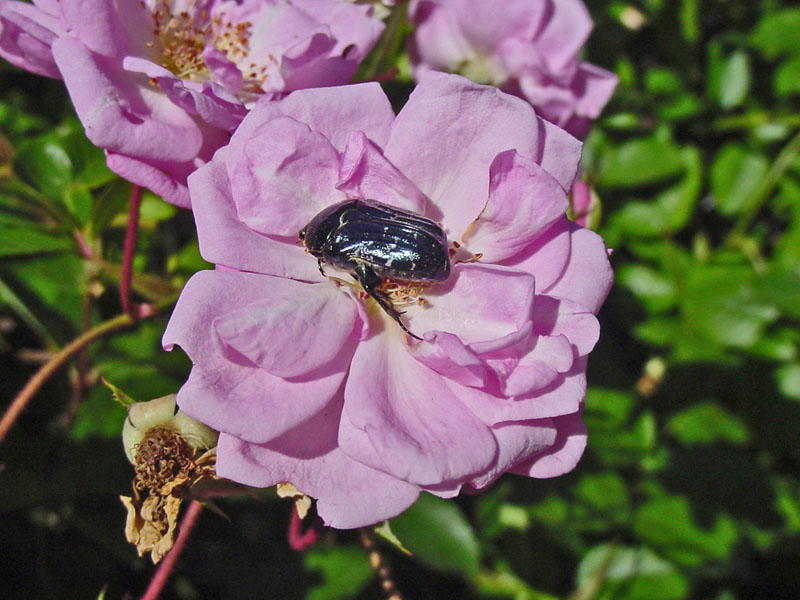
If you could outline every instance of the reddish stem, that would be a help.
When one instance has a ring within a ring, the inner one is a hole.
[[[86,384],[87,375],[89,368],[89,357],[88,346],[86,346],[78,352],[75,363],[75,370],[71,377],[72,389],[71,397],[67,407],[61,417],[61,421],[65,428],[68,427],[78,410]],[[83,310],[81,328],[82,326],[82,334],[91,329],[92,296],[89,292],[84,298]]]
[[[293,550],[302,551],[314,545],[318,539],[319,533],[319,526],[318,517],[312,517],[313,521],[305,532],[301,532],[302,521],[295,506],[293,506],[290,519],[288,533],[288,543]]]
[[[159,564],[156,572],[149,584],[141,600],[156,600],[162,592],[187,541],[194,527],[204,506],[198,500],[193,500],[190,504],[180,523],[178,536],[173,547],[164,557]]]
[[[135,324],[137,320],[155,316],[174,303],[176,299],[172,298],[158,305],[143,305],[147,310],[143,310],[138,313],[135,319],[126,314],[122,314],[100,324],[84,333],[49,358],[29,380],[7,408],[0,419],[0,442],[2,442],[19,416],[33,397],[47,380],[62,366],[85,347],[95,341],[107,335]]]
[[[134,322],[128,315],[120,315],[103,323],[81,335],[50,358],[30,379],[8,407],[0,420],[0,442],[2,442],[8,432],[28,403],[40,388],[59,368],[87,345],[107,334],[129,326]]]
[[[132,183],[130,199],[129,219],[126,231],[122,261],[120,287],[119,285],[120,298],[123,312],[129,315],[134,321],[137,317],[137,313],[131,301],[131,284],[133,264],[138,235],[138,231],[141,197],[141,187]]]

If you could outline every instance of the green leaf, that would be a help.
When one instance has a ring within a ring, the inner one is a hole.
[[[671,496],[652,499],[640,506],[635,517],[634,531],[642,540],[668,558],[680,564],[692,566],[712,560],[726,559],[739,537],[735,523],[725,515],[717,514],[710,529],[697,526],[691,514],[688,501],[684,498]]]
[[[81,227],[85,226],[89,221],[92,211],[93,199],[89,189],[85,186],[80,184],[76,185],[74,184],[69,186],[65,192],[64,201],[71,214],[74,216]]]
[[[775,72],[773,78],[773,83],[776,95],[780,98],[784,98],[791,95],[800,93],[800,55],[785,59]]]
[[[663,317],[651,317],[639,324],[634,329],[634,333],[639,340],[655,346],[669,346],[676,337],[682,325],[679,318],[670,316]]]
[[[86,275],[83,261],[73,254],[61,253],[60,254],[31,257],[6,263],[4,268],[8,276],[4,279],[26,303],[31,310],[52,331],[63,331],[63,326],[57,327],[55,323],[51,323],[53,312],[65,317],[77,328],[83,313],[83,301],[86,285]]]
[[[645,89],[651,94],[668,96],[678,94],[683,88],[683,84],[680,78],[676,72],[672,70],[660,68],[653,68],[646,72],[644,80]]]
[[[703,108],[703,104],[700,99],[692,93],[683,92],[660,104],[657,108],[657,113],[660,118],[669,121],[676,121],[688,119],[696,115]]]
[[[634,407],[635,401],[632,395],[626,391],[594,387],[590,387],[587,392],[586,401],[586,418],[587,424],[591,424],[590,429],[605,429],[613,431],[623,427],[628,421]]]
[[[667,423],[665,428],[685,444],[689,445],[698,444],[708,444],[722,441],[726,441],[736,444],[746,443],[749,439],[749,432],[745,424],[737,417],[726,410],[718,404],[713,402],[703,402],[692,406],[676,414]]]
[[[700,34],[700,25],[701,17],[699,7],[700,0],[682,0],[680,13],[681,29],[684,37],[688,42],[692,43],[696,42]]]
[[[776,507],[783,517],[786,522],[787,529],[796,534],[800,529],[800,488],[797,481],[793,477],[788,479],[779,479],[775,482],[776,496]]]
[[[61,199],[72,179],[73,171],[73,164],[64,146],[62,139],[53,133],[36,138],[25,140],[20,146],[14,160],[14,168],[24,181],[47,196],[54,199]]]
[[[610,150],[607,155],[598,179],[599,186],[607,188],[634,188],[663,182],[681,174],[684,167],[679,147],[672,142],[656,136],[637,138]]]
[[[83,440],[92,436],[112,438],[121,436],[122,427],[128,411],[122,404],[112,401],[109,397],[108,390],[101,386],[95,386],[88,395],[83,398],[76,414],[71,424],[70,433],[71,437],[76,440]]]
[[[667,220],[660,206],[652,202],[637,202],[631,201],[609,216],[607,227],[603,231],[603,236],[609,244],[613,247],[619,244],[620,240],[628,236],[634,237],[657,237],[667,230]]]
[[[740,105],[748,95],[751,81],[751,69],[749,56],[742,50],[735,50],[724,60],[719,77],[719,88],[711,91],[720,106],[724,109],[729,110]]]
[[[754,195],[762,184],[769,169],[769,160],[764,156],[750,151],[741,144],[732,143],[726,145],[717,153],[711,168],[711,192],[721,213],[728,215],[736,214],[745,207],[750,197]]]
[[[657,438],[657,431],[655,418],[651,412],[645,412],[633,423],[627,426],[624,431],[609,431],[605,430],[595,431],[590,430],[590,435],[592,442],[589,447],[590,451],[598,456],[603,464],[610,466],[637,464],[646,459],[655,449]]]
[[[667,278],[660,272],[640,264],[628,264],[622,266],[617,272],[617,282],[630,290],[650,313],[662,313],[668,311],[676,305],[677,295],[677,289],[673,281]]]
[[[575,494],[583,503],[589,505],[598,510],[607,511],[614,511],[628,506],[630,500],[626,484],[620,475],[612,471],[608,471],[600,473],[583,475],[575,488]]]
[[[551,495],[529,508],[530,516],[538,522],[553,527],[565,527],[572,517],[572,507],[570,503],[558,496]]]
[[[667,223],[666,232],[675,232],[685,227],[692,217],[696,205],[702,191],[704,178],[704,165],[700,151],[695,146],[688,146],[681,149],[681,157],[684,167],[684,173],[679,182],[656,196],[655,202],[663,214],[663,221]]]
[[[148,190],[143,190],[142,199],[140,210],[140,227],[145,230],[149,229],[153,229],[161,222],[170,219],[176,214],[178,209],[173,205],[166,202]]]
[[[569,520],[573,526],[583,532],[599,532],[610,531],[616,526],[628,527],[630,519],[630,498],[625,481],[618,473],[611,471],[583,475],[573,490],[578,502],[572,504]]]
[[[365,552],[358,548],[342,546],[334,546],[325,549],[315,548],[308,551],[305,558],[306,567],[310,570],[322,572],[322,583],[311,588],[306,595],[306,600],[337,600],[354,598],[359,592],[372,578],[372,572]]]
[[[654,449],[656,437],[656,424],[653,415],[648,412],[642,412],[634,423],[629,422],[636,402],[630,393],[616,390],[590,387],[587,394],[584,418],[592,441],[588,448],[590,452],[598,456],[604,465],[621,465],[639,463]]]
[[[394,533],[391,528],[389,521],[385,521],[379,526],[374,527],[374,532],[405,554],[409,555],[413,554],[409,550],[404,547],[401,541]]]
[[[768,331],[766,335],[759,340],[750,350],[753,355],[777,362],[786,362],[796,360],[800,354],[797,347],[800,347],[800,330],[790,326],[777,329],[776,331]]]
[[[798,42],[798,31],[800,31],[800,9],[794,8],[764,15],[756,26],[750,37],[751,43],[757,48],[769,59],[773,59],[784,53],[795,54],[800,53],[800,46]]]
[[[129,201],[131,187],[129,183],[119,179],[114,183],[101,191],[103,192],[94,195],[91,221],[92,231],[96,233],[100,233],[119,215],[125,211]]]
[[[800,320],[800,266],[795,264],[784,266],[777,266],[773,268],[759,282],[753,293],[756,301],[777,307],[784,314]]]
[[[14,292],[14,291],[0,279],[0,306],[8,307],[12,311],[34,332],[45,345],[53,347],[56,346],[55,341],[42,323],[29,309],[26,305]]]
[[[751,268],[744,265],[696,265],[690,271],[681,295],[683,315],[688,325],[707,339],[722,345],[743,348],[753,346],[760,338],[766,325],[777,319],[780,314],[775,307],[761,298],[758,289],[761,283]]]
[[[405,545],[416,557],[435,569],[473,575],[478,572],[480,560],[480,548],[473,529],[455,503],[434,496],[424,492],[417,502],[405,512],[391,521],[392,529]]]
[[[601,600],[674,600],[685,598],[688,591],[688,581],[675,565],[665,560],[647,548],[620,547],[612,544],[603,544],[593,548],[587,552],[577,569],[576,582],[578,589],[576,597],[589,597]]]
[[[20,256],[63,252],[74,248],[74,241],[66,237],[57,237],[46,232],[32,222],[25,223],[20,221],[12,223],[8,219],[0,218],[0,257]]]
[[[780,366],[775,373],[779,389],[783,395],[794,400],[800,400],[800,363],[794,362]]]

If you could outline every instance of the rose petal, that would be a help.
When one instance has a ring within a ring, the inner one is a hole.
[[[496,463],[490,470],[478,477],[471,480],[470,485],[478,490],[485,487],[505,472],[513,465],[525,459],[533,454],[539,454],[553,446],[557,439],[557,429],[554,423],[555,419],[542,419],[537,420],[503,423],[492,427],[492,431],[498,442],[499,451]]]
[[[420,333],[444,331],[455,334],[466,344],[498,340],[521,329],[529,321],[534,295],[534,278],[527,273],[496,266],[477,263],[455,264],[448,280],[424,292],[422,296],[425,300],[424,306],[412,305],[406,308],[406,318],[411,330]]]
[[[288,117],[279,117],[261,125],[252,135],[245,145],[239,162],[229,165],[231,187],[239,219],[252,229],[261,233],[295,238],[305,224],[324,207],[345,199],[345,195],[334,189],[338,177],[339,155],[320,132],[313,131],[306,125]]]
[[[291,280],[276,278],[264,290],[263,299],[215,318],[212,326],[222,341],[257,365],[272,374],[283,378],[300,376],[327,365],[342,352],[355,326],[357,312],[354,301],[328,284],[301,284]]]
[[[304,252],[296,237],[286,238],[270,237],[255,232],[240,221],[230,200],[231,194],[227,171],[221,160],[215,160],[196,171],[189,179],[189,188],[192,196],[201,254],[207,261],[235,269],[307,281],[326,281],[319,272],[315,260]],[[224,158],[226,150],[218,151],[217,157]]]
[[[557,181],[539,165],[512,150],[497,154],[490,167],[489,199],[482,213],[463,236],[473,252],[481,253],[485,262],[496,263],[515,255],[564,215],[568,205],[566,194]]]
[[[106,162],[109,169],[121,177],[133,183],[149,189],[166,201],[182,208],[191,208],[191,202],[187,187],[181,180],[185,181],[185,176],[168,174],[164,171],[132,157],[107,151]]]
[[[145,42],[153,39],[153,27],[148,10],[143,10],[140,0],[117,0],[111,3],[106,0],[73,0],[59,2],[59,8],[65,20],[69,25],[70,32],[73,37],[82,41],[88,49],[97,54],[109,57],[119,57],[135,53]]]
[[[342,155],[337,188],[347,194],[351,198],[375,199],[383,203],[425,215],[426,199],[415,186],[387,160],[376,146],[368,140],[365,134],[359,131],[352,134]]]
[[[515,256],[505,260],[501,264],[510,266],[523,271],[531,273],[535,276],[537,284],[537,293],[553,285],[563,274],[566,269],[571,257],[571,226],[568,218],[564,216],[524,249]]]
[[[413,358],[396,338],[385,335],[375,335],[359,344],[353,359],[345,390],[345,409],[352,424],[366,433],[375,452],[393,475],[407,481],[423,485],[433,485],[446,481],[457,480],[482,471],[492,463],[496,450],[494,439],[487,427],[472,415],[444,383],[443,378]],[[363,458],[352,453],[358,449],[347,449],[348,454],[359,460]]]
[[[318,499],[317,511],[327,525],[339,528],[353,528],[369,525],[396,516],[410,506],[418,498],[419,488],[364,465],[350,458],[337,447],[337,427],[341,405],[341,400],[332,403],[307,423],[264,445],[248,444],[231,436],[222,434],[217,447],[217,472],[220,476],[252,486],[267,487],[283,482],[290,482],[303,492]]]
[[[149,157],[152,161],[189,161],[197,156],[203,144],[203,137],[196,123],[183,111],[170,102],[166,96],[158,91],[139,88],[125,71],[115,71],[106,61],[102,64],[81,42],[70,37],[63,37],[53,42],[53,53],[68,89],[77,113],[86,130],[87,137],[96,145],[107,150],[124,154]]]
[[[409,350],[420,362],[442,375],[462,384],[474,387],[482,387],[486,384],[487,376],[486,369],[482,361],[454,335],[446,332],[430,332],[425,334],[426,343],[413,345]]]
[[[35,6],[22,2],[2,1],[0,5],[0,56],[12,64],[38,74],[55,78],[61,77],[53,58],[51,45],[57,37],[65,33],[64,24],[60,18],[58,7]]]
[[[460,235],[480,213],[486,203],[489,180],[488,166],[498,153],[511,149],[536,162],[557,179],[564,190],[568,190],[576,175],[581,145],[573,137],[554,126],[538,119],[528,103],[487,86],[481,86],[459,76],[432,72],[424,76],[397,117],[390,140],[384,150],[384,155],[429,198],[442,213],[441,219],[452,235]]]
[[[570,259],[565,270],[555,282],[547,286],[540,286],[538,291],[543,294],[567,298],[590,309],[593,313],[597,312],[607,296],[613,282],[613,273],[608,258],[608,252],[601,237],[591,231],[570,222],[569,227],[571,235],[571,250]]]
[[[488,166],[498,153],[513,148],[535,160],[539,152],[538,133],[540,129],[535,113],[525,102],[485,86],[480,86],[458,76],[432,72],[422,79],[397,117],[390,140],[384,149],[385,156],[428,197],[441,212],[441,216],[431,213],[432,217],[443,221],[451,236],[459,236],[480,213],[486,202],[489,180]]]
[[[571,369],[566,373],[561,374],[547,387],[526,395],[510,398],[503,397],[499,388],[493,393],[487,393],[492,390],[479,391],[448,381],[448,385],[465,406],[483,422],[492,425],[503,422],[547,418],[577,412],[586,394],[586,358],[579,358],[574,361]]]
[[[569,472],[576,466],[585,449],[587,441],[587,431],[580,412],[552,419],[558,431],[558,436],[552,447],[539,454],[516,465],[509,471],[526,476],[540,478],[550,478]]]
[[[246,115],[246,109],[235,97],[218,86],[201,85],[191,81],[182,80],[166,69],[146,59],[134,57],[126,57],[122,63],[125,70],[132,73],[141,73],[158,84],[172,103],[190,115],[197,115],[208,125],[231,133]],[[212,91],[220,92],[219,96]],[[223,144],[219,143],[214,150]]]
[[[195,364],[189,378],[179,392],[177,399],[181,410],[209,426],[254,443],[264,442],[305,421],[322,408],[337,392],[345,375],[353,350],[353,343],[345,345],[335,359],[302,379],[285,380],[257,367],[245,357],[230,350],[223,352],[215,338],[212,324],[219,315],[260,300],[277,280],[255,274],[230,271],[204,271],[194,275],[186,285],[164,333],[163,344],[168,351],[176,344],[181,346]],[[291,285],[304,285],[285,280],[281,280]]]
[[[394,112],[388,99],[378,83],[373,82],[345,86],[299,90],[289,95],[279,103],[280,113],[307,124],[312,130],[322,133],[335,149],[341,152],[345,147],[351,133],[355,131],[361,131],[379,147],[384,147],[388,139],[394,117]],[[266,103],[261,103],[255,110]]]
[[[460,29],[460,23],[456,21],[456,14],[452,11],[439,9],[437,5],[427,1],[412,0],[409,4],[407,21],[416,24],[414,36],[410,42],[409,53],[414,69],[414,76],[419,78],[432,69],[453,71],[465,60],[474,56],[473,48]]]
[[[546,63],[550,72],[557,73],[569,67],[586,41],[593,26],[588,10],[581,0],[562,0],[552,3],[553,11],[543,30],[537,38],[536,45],[542,58]]]
[[[492,360],[488,361],[498,374],[504,396],[521,396],[546,387],[558,378],[558,374],[567,372],[573,364],[572,346],[565,336],[537,336],[534,341],[534,346],[510,368],[505,369],[508,373],[503,377]]]
[[[534,332],[540,335],[557,336],[565,336],[575,348],[578,356],[584,356],[591,352],[599,337],[600,327],[596,317],[585,306],[563,298],[556,298],[541,295],[536,297],[533,310]]]

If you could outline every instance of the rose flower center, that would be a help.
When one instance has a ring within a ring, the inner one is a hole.
[[[151,11],[155,41],[147,43],[148,47],[157,49],[159,56],[157,60],[162,66],[179,77],[197,82],[203,82],[209,79],[210,73],[203,54],[206,48],[212,46],[220,52],[239,69],[243,77],[243,88],[237,92],[260,92],[267,77],[267,65],[249,60],[250,40],[253,26],[250,21],[235,23],[226,18],[226,14],[218,14],[212,17],[206,9],[198,7],[191,1],[189,10],[177,11],[173,5],[173,0],[156,0]]]

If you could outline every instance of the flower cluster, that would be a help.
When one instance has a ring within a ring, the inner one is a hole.
[[[587,440],[582,418],[587,360],[600,332],[596,316],[613,280],[602,238],[566,217],[583,147],[577,138],[609,98],[614,76],[576,59],[592,24],[580,1],[511,0],[500,5],[480,1],[412,0],[407,13],[417,28],[410,48],[418,84],[397,115],[378,82],[345,85],[384,29],[379,17],[395,4],[331,0],[35,0],[34,4],[0,0],[0,56],[34,72],[64,79],[89,139],[106,151],[108,165],[120,175],[194,211],[201,255],[216,268],[196,273],[185,286],[162,339],[167,350],[180,345],[194,364],[176,399],[182,413],[220,432],[216,453],[216,475],[251,486],[281,486],[295,496],[316,498],[318,513],[328,525],[345,529],[368,525],[400,514],[424,491],[443,497],[484,488],[505,472],[540,478],[560,475],[576,466]],[[415,228],[364,220],[337,251],[312,248],[301,234],[317,216],[359,199],[389,214],[423,222],[435,232],[444,266],[435,277],[417,276],[426,257]],[[591,210],[589,189],[572,202],[584,222]],[[422,256],[402,254],[389,229]],[[372,256],[353,249],[367,244],[369,234]],[[434,69],[461,71],[471,79]]]
[[[346,84],[383,30],[383,23],[372,16],[372,7],[339,0],[201,0],[39,0],[34,4],[3,0],[0,4],[0,56],[35,73],[63,78],[90,141],[106,151],[109,168],[126,179],[148,187],[168,201],[183,207],[190,206],[186,177],[223,146],[253,103],[261,96],[276,97],[300,88]]]

